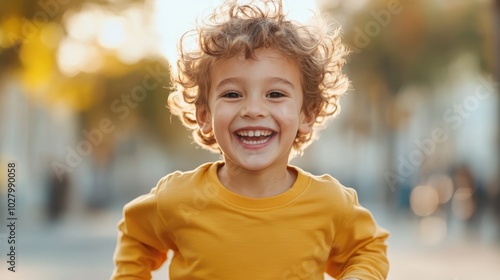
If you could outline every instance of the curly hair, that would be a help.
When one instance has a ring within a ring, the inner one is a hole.
[[[324,21],[316,21],[314,25],[304,25],[287,19],[283,12],[281,0],[275,1],[271,0],[251,1],[244,5],[237,4],[237,0],[228,0],[198,24],[195,29],[187,32],[182,36],[179,45],[180,56],[177,62],[177,74],[172,77],[176,90],[169,95],[168,105],[173,115],[177,115],[185,126],[192,129],[195,141],[203,147],[212,151],[221,151],[212,132],[204,135],[196,122],[196,108],[208,108],[211,68],[215,62],[244,54],[245,59],[255,59],[255,50],[262,48],[270,48],[278,51],[297,62],[300,69],[303,94],[302,110],[306,116],[315,120],[311,133],[304,135],[298,133],[292,147],[292,155],[300,154],[315,138],[317,131],[325,126],[325,122],[340,111],[339,98],[349,87],[349,81],[342,70],[348,50],[342,43],[340,37],[340,29],[333,29]],[[190,39],[196,39],[195,48],[189,49],[186,43]]]

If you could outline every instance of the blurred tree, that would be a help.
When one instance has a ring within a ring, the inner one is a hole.
[[[159,51],[160,41],[153,26],[152,1],[146,0],[111,1],[107,0],[36,0],[0,1],[0,85],[13,84],[18,92],[25,96],[19,100],[27,101],[27,112],[20,112],[24,117],[27,143],[26,152],[28,158],[39,158],[45,156],[56,156],[61,163],[68,158],[68,148],[77,149],[81,143],[92,143],[89,154],[85,155],[89,163],[89,171],[85,177],[93,179],[87,203],[94,206],[102,206],[109,202],[110,186],[109,179],[112,163],[119,153],[137,156],[136,143],[159,143],[173,156],[181,153],[176,147],[185,146],[187,132],[176,118],[170,126],[170,113],[164,106],[171,86],[168,62]],[[65,196],[57,197],[50,193],[53,214],[63,208],[59,202]],[[26,168],[35,174],[40,170],[40,162],[31,160]],[[48,140],[50,144],[41,156],[36,148]],[[0,101],[6,92],[7,88],[1,88]],[[59,191],[58,186],[51,181],[53,191]],[[49,172],[67,172],[51,168]],[[83,188],[77,184],[65,188]],[[103,126],[107,127],[107,132],[102,131]],[[56,135],[50,134],[58,128]],[[64,173],[70,178],[74,175]],[[73,126],[75,119],[77,128]]]
[[[425,94],[433,92],[433,87],[443,82],[447,77],[450,64],[464,53],[470,54],[477,59],[481,71],[487,73],[492,71],[494,58],[491,39],[493,24],[489,13],[492,3],[487,1],[395,1],[377,0],[368,2],[366,6],[356,12],[343,23],[344,39],[352,51],[347,67],[347,71],[353,83],[356,93],[353,97],[358,109],[347,118],[346,129],[353,129],[360,135],[370,136],[380,140],[388,154],[387,170],[392,170],[396,175],[396,136],[399,129],[406,126],[410,112],[396,104],[397,98],[403,87],[416,86]],[[350,6],[345,1],[340,5],[325,6],[328,13],[342,18]],[[386,188],[389,199],[394,195],[390,188]],[[368,113],[360,115],[360,111]]]
[[[157,54],[144,53],[142,58],[134,62],[124,61],[125,56],[107,46],[101,46],[99,40],[113,39],[117,31],[110,31],[108,38],[92,38],[87,42],[81,42],[73,38],[68,29],[68,18],[90,7],[101,14],[106,13],[110,16],[118,15],[132,7],[142,7],[144,0],[109,1],[105,0],[84,1],[48,0],[33,1],[29,0],[19,1],[0,1],[0,78],[14,75],[21,81],[29,100],[38,106],[51,107],[62,103],[80,115],[82,129],[92,130],[95,122],[90,121],[96,114],[102,117],[108,117],[116,121],[119,125],[117,132],[139,124],[145,124],[144,129],[168,143],[175,140],[177,133],[173,133],[165,127],[169,120],[169,114],[165,107],[170,81],[167,61]],[[147,30],[145,23],[136,20],[130,23],[142,30]],[[78,63],[85,63],[85,68],[78,69]],[[77,56],[89,52],[94,56]],[[142,8],[142,13],[148,12],[147,8]],[[173,129],[180,129],[176,122]],[[101,30],[107,26],[96,26]],[[70,51],[68,56],[66,50]]]

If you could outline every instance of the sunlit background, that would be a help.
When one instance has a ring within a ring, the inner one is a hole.
[[[195,21],[222,1],[184,0],[180,1],[144,0],[38,0],[0,1],[0,219],[0,279],[108,279],[113,269],[112,257],[116,241],[116,226],[125,203],[152,188],[161,177],[175,170],[187,170],[219,157],[196,147],[188,133],[165,107],[169,89],[170,65],[175,65],[177,40],[182,33],[194,27]],[[346,185],[357,189],[362,203],[371,210],[379,223],[391,231],[389,255],[392,264],[389,279],[432,280],[494,279],[500,275],[500,204],[499,170],[500,1],[488,0],[451,1],[369,0],[289,0],[284,3],[292,19],[306,23],[314,11],[319,11],[343,27],[344,40],[352,51],[345,71],[352,81],[352,90],[341,99],[342,113],[321,134],[321,138],[293,163],[316,174],[329,173]],[[6,202],[7,162],[17,162],[17,273],[7,271],[7,207]],[[155,273],[155,279],[169,279],[166,267]]]

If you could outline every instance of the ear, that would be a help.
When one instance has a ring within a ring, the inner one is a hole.
[[[300,117],[300,121],[299,125],[298,130],[300,134],[308,134],[312,132],[312,128],[314,124],[316,118],[313,115],[312,117],[308,116],[303,112],[301,112]]]
[[[207,110],[206,106],[201,106],[196,108],[196,118],[198,125],[200,128],[202,133],[205,134],[209,134],[212,130],[212,124],[211,120],[212,120],[210,112]]]

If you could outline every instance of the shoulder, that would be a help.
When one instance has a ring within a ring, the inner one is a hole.
[[[336,179],[329,174],[317,175],[312,174],[299,168],[295,168],[298,172],[299,176],[303,176],[308,178],[309,183],[304,195],[310,199],[312,199],[321,204],[330,211],[327,212],[334,213],[338,216],[348,216],[355,204],[359,203],[355,189],[344,186]]]
[[[125,205],[124,210],[124,216],[126,220],[140,220],[147,225],[156,224],[163,224],[168,228],[188,214],[196,212],[192,208],[200,203],[200,198],[204,198],[203,193],[199,190],[205,190],[211,186],[207,181],[207,172],[215,172],[218,163],[206,163],[193,170],[184,172],[176,171],[167,175],[160,179],[156,186],[148,193],[138,197]]]
[[[339,203],[351,204],[357,201],[357,196],[356,191],[352,188],[347,187],[343,185],[335,178],[328,174],[318,175],[314,175],[308,172],[296,167],[294,167],[297,171],[299,175],[308,178],[309,182],[309,186],[308,191],[313,192],[317,195],[319,194],[324,195],[328,199],[333,199]]]
[[[178,171],[172,173],[164,177],[158,182],[157,187],[156,199],[159,207],[163,207],[167,210],[172,207],[177,207],[183,203],[187,203],[192,204],[193,200],[197,200],[201,194],[212,191],[206,189],[211,187],[208,181],[209,175],[207,174],[216,172],[217,167],[220,163],[216,162],[212,162],[203,164],[193,170],[184,172]]]
[[[179,188],[192,185],[192,184],[199,183],[200,180],[204,180],[207,172],[218,163],[206,163],[201,165],[195,169],[188,171],[176,171],[165,176],[158,181],[157,188],[161,191],[167,191],[173,188]]]
[[[175,171],[161,178],[155,187],[147,194],[142,195],[133,200],[126,205],[125,208],[145,208],[151,210],[157,210],[158,207],[170,204],[170,201],[174,200],[174,202],[182,202],[183,199],[191,199],[194,191],[193,188],[203,185],[206,178],[206,173],[217,163],[206,163],[190,171]]]

